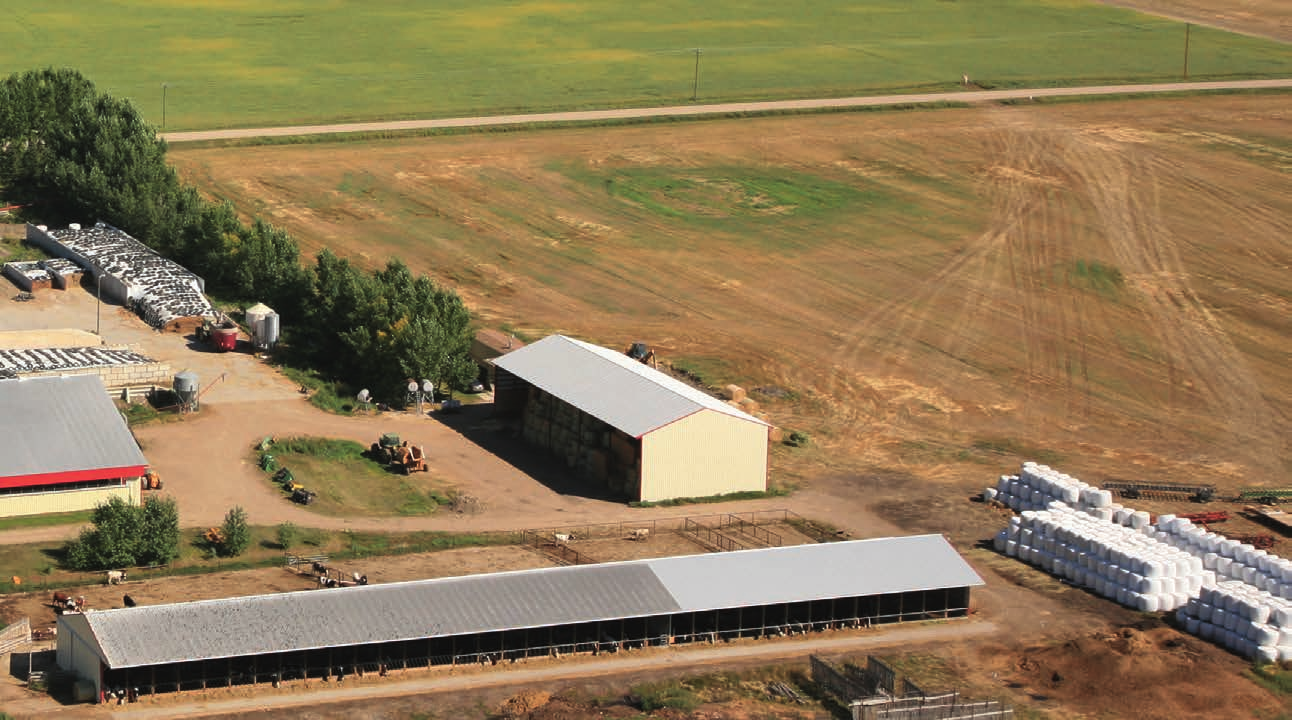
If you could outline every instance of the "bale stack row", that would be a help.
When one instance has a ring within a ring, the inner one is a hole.
[[[1213,570],[1220,579],[1240,582],[1282,598],[1292,599],[1292,561],[1193,525],[1188,519],[1163,514],[1157,519],[1155,537],[1201,559],[1206,569]]]
[[[1292,601],[1259,590],[1248,584],[1235,581],[1223,581],[1212,587],[1203,587],[1198,596],[1177,611],[1177,618],[1189,633],[1218,644],[1249,659],[1271,662],[1292,660]]]
[[[1138,512],[1113,502],[1111,492],[1097,488],[1047,466],[1029,462],[1023,464],[1019,474],[1001,476],[996,486],[984,489],[983,499],[1000,501],[1016,511],[1046,510],[1052,502],[1058,502],[1102,520],[1139,529],[1149,525],[1150,515],[1146,512]]]
[[[565,402],[537,388],[530,388],[530,400],[526,403],[522,434],[526,441],[548,450],[564,461],[567,467],[595,480],[616,494],[635,495],[639,492],[640,459],[632,443],[623,441],[608,425]]]
[[[1015,557],[1124,605],[1145,612],[1177,609],[1198,595],[1204,584],[1215,584],[1215,573],[1204,569],[1201,559],[1155,538],[1152,527],[1137,529],[1112,523],[1056,502],[1047,511],[1027,511],[1010,519],[1010,524],[996,536],[994,543],[997,550],[1011,557]]]

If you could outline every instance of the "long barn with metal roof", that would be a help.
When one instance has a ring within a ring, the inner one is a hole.
[[[0,491],[0,517],[86,510],[117,496],[134,504],[140,502],[140,478],[146,470],[146,461],[120,412],[116,409],[98,375],[65,376],[0,379]]]
[[[554,335],[496,358],[495,407],[501,415],[520,417],[523,436],[531,443],[546,448],[612,493],[631,500],[652,501],[766,490],[767,478],[768,424],[698,389],[616,351],[560,335]]]
[[[152,693],[308,678],[333,678],[356,672],[384,672],[440,665],[477,664],[581,652],[596,653],[649,646],[753,637],[967,615],[970,589],[983,581],[941,535],[929,535],[796,546],[287,593],[60,615],[57,652],[58,665],[93,686],[93,696],[118,687]]]

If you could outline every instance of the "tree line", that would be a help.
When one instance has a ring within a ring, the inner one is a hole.
[[[19,217],[52,225],[101,220],[127,232],[158,252],[204,276],[208,289],[221,297],[270,303],[283,319],[284,332],[296,356],[309,365],[350,384],[370,387],[376,396],[399,401],[407,377],[460,387],[476,377],[470,358],[470,315],[458,295],[423,276],[415,277],[399,259],[391,259],[384,269],[368,272],[324,249],[311,268],[302,265],[298,245],[286,232],[258,219],[249,224],[241,221],[230,203],[209,200],[183,181],[165,159],[166,144],[129,102],[97,91],[92,82],[73,69],[46,69],[12,74],[0,82],[0,194],[8,203],[24,205]]]

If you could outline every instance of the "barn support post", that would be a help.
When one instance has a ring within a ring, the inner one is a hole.
[[[330,681],[333,675],[333,649],[329,647],[328,652],[327,666],[323,676],[324,681]]]
[[[232,685],[232,658],[226,658],[226,671],[225,669],[226,688],[233,686]]]
[[[156,666],[152,665],[150,668],[150,673],[149,694],[151,695],[156,694]]]

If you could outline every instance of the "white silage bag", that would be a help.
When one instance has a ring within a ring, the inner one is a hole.
[[[1187,579],[1187,586],[1186,591],[1192,596],[1196,596],[1201,590],[1203,586],[1203,578],[1201,574],[1191,574]]]
[[[1211,622],[1214,612],[1214,606],[1207,603],[1200,602],[1197,608],[1197,615],[1199,619],[1207,622]]]
[[[1252,603],[1253,609],[1251,617],[1252,621],[1262,625],[1269,622],[1272,608],[1267,603],[1259,601]]]
[[[1153,538],[1159,543],[1168,544],[1171,537],[1169,533],[1159,530],[1153,534]]]
[[[1233,562],[1232,558],[1221,555],[1216,562],[1215,571],[1218,575],[1227,576],[1229,575]]]
[[[1006,542],[1005,552],[1007,556],[1013,558],[1018,558],[1019,544],[1016,540],[1010,540]]]
[[[1213,614],[1211,622],[1221,628],[1225,628],[1230,621],[1229,620],[1231,613],[1220,606],[1216,606],[1213,611]]]
[[[1215,570],[1217,561],[1220,556],[1216,553],[1212,552],[1207,552],[1202,559],[1203,568],[1207,570]]]
[[[1209,641],[1213,641],[1215,637],[1216,626],[1208,622],[1201,622],[1199,629],[1199,636],[1204,640]]]
[[[1157,612],[1160,608],[1160,602],[1158,594],[1138,594],[1135,599],[1136,603],[1136,609],[1143,612]]]
[[[1254,585],[1256,577],[1259,577],[1259,571],[1255,568],[1249,565],[1244,565],[1241,569],[1241,573],[1239,576],[1243,582],[1250,585]]]
[[[1292,629],[1284,628],[1280,628],[1279,633],[1279,637],[1276,644],[1281,647],[1287,647],[1292,648]]]
[[[1292,563],[1285,559],[1279,563],[1279,572],[1282,582],[1287,583],[1292,583]]]
[[[1215,587],[1218,580],[1216,572],[1213,570],[1204,570],[1202,574],[1203,587]]]
[[[1279,640],[1280,634],[1278,630],[1271,626],[1262,624],[1256,626],[1254,635],[1251,639],[1258,645],[1265,646],[1276,646]]]
[[[1150,514],[1145,511],[1136,511],[1130,514],[1129,523],[1130,527],[1137,529],[1141,529],[1149,525]]]
[[[1182,607],[1192,598],[1188,592],[1181,590],[1177,590],[1173,596],[1173,601],[1171,605],[1172,608],[1177,608]]]
[[[1278,647],[1278,657],[1280,662],[1287,662],[1292,661],[1292,647]]]
[[[1237,613],[1230,611],[1224,616],[1224,626],[1227,630],[1232,632],[1243,620]]]
[[[1158,516],[1156,524],[1159,529],[1160,529],[1167,525],[1176,519],[1176,515],[1172,514],[1163,514]]]
[[[1197,635],[1199,631],[1201,624],[1200,620],[1195,617],[1186,617],[1183,621],[1183,623],[1187,632],[1193,635]]]
[[[1009,539],[1007,531],[1002,530],[993,538],[993,546],[996,552],[1000,553],[1004,553],[1006,546],[1006,544]]]
[[[1231,540],[1225,539],[1219,542],[1218,547],[1216,551],[1223,557],[1231,559],[1234,558],[1235,551],[1239,543]]]
[[[1279,653],[1277,647],[1260,645],[1256,648],[1255,657],[1257,661],[1272,663],[1278,661]]]

